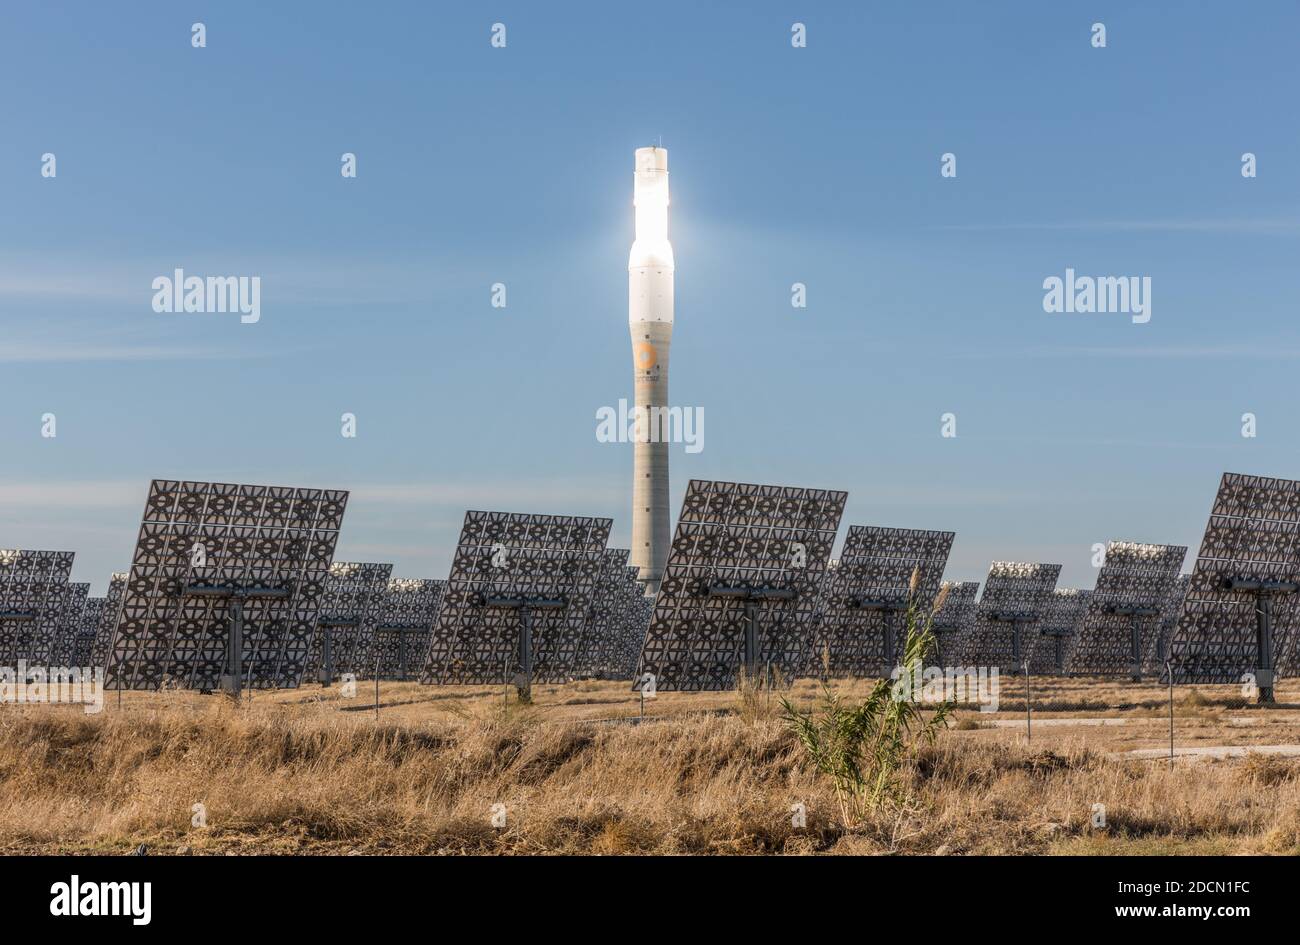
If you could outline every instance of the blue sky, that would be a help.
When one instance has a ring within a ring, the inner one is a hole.
[[[166,477],[352,489],[339,557],[394,562],[397,576],[444,577],[465,508],[612,515],[617,544],[630,538],[630,446],[597,442],[595,410],[632,396],[626,291],[634,149],[661,140],[671,156],[677,300],[671,399],[705,411],[705,450],[672,452],[674,502],[691,476],[848,489],[847,523],[955,529],[948,578],[981,580],[991,558],[1062,563],[1061,585],[1092,586],[1091,544],[1115,538],[1197,545],[1222,471],[1298,476],[1300,177],[1296,3],[658,3],[654,9],[609,3],[271,4],[226,3],[30,4],[6,10],[0,41],[0,453],[0,545],[77,551],[74,576],[102,594],[110,571],[128,565],[149,478]],[[192,274],[261,276],[263,319],[153,313],[151,280],[180,266]],[[1082,274],[1151,276],[1152,319],[1044,313],[1042,281],[1070,267]],[[790,307],[791,283],[808,285],[808,309]],[[808,48],[790,48],[790,25],[807,23]],[[341,153],[357,154],[358,178],[340,178]],[[491,283],[508,285],[508,308],[489,306]],[[957,179],[939,177],[942,153],[957,154]],[[356,439],[338,435],[343,411],[358,416]],[[506,23],[507,48],[490,48],[491,23]],[[957,414],[957,438],[939,437],[942,413]],[[1258,178],[1240,176],[1244,151],[1258,155]],[[190,47],[191,23],[207,26],[207,49]],[[1094,21],[1107,24],[1107,49],[1089,45]],[[1258,437],[1240,437],[1240,416],[1257,414]],[[44,152],[57,154],[57,178],[40,177]],[[58,437],[40,437],[45,412],[57,415]]]

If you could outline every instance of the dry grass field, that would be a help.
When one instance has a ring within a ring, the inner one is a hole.
[[[536,686],[534,705],[521,706],[496,687],[433,688],[411,683],[382,685],[377,717],[373,690],[362,683],[352,699],[315,687],[255,695],[237,707],[224,697],[172,692],[111,694],[102,714],[86,715],[79,707],[0,706],[0,852],[126,853],[145,843],[151,854],[311,853],[694,854],[838,853],[1027,854],[1300,853],[1300,760],[1278,746],[1300,747],[1300,685],[1280,687],[1276,709],[1242,705],[1235,687],[1180,687],[1175,696],[1177,748],[1238,746],[1240,757],[1130,758],[1130,750],[1169,748],[1168,691],[1159,686],[1080,680],[1035,680],[1033,727],[1026,737],[1022,682],[1006,679],[999,713],[960,710],[933,747],[923,748],[903,773],[909,796],[850,831],[841,826],[832,790],[781,721],[777,697],[731,693],[662,694],[642,707],[624,682]],[[796,701],[812,706],[819,687],[802,681],[792,690]],[[806,826],[794,826],[793,806],[806,808]],[[845,694],[865,695],[865,683],[840,687]],[[195,804],[205,807],[206,825],[196,826]],[[1097,805],[1104,805],[1105,826],[1094,826]]]

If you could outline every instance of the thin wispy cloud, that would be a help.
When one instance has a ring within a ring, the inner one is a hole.
[[[1019,444],[1034,444],[1059,448],[1063,451],[1091,451],[1099,449],[1118,449],[1134,451],[1177,450],[1193,450],[1231,452],[1236,444],[1231,441],[1209,439],[1199,442],[1133,436],[1129,438],[1074,436],[1049,436],[1027,431],[1023,434],[1003,435],[987,435],[971,434],[970,439],[992,443],[1001,442]],[[1085,498],[1084,494],[1073,492],[1070,501],[1079,501]]]
[[[354,485],[350,488],[351,504],[372,502],[377,503],[416,506],[452,506],[460,508],[487,508],[506,511],[521,511],[533,509],[552,509],[562,506],[589,508],[594,505],[620,503],[627,497],[616,484],[603,481],[581,481],[570,479],[551,479],[514,482],[449,483],[427,482],[373,484]]]
[[[9,510],[33,508],[82,509],[117,508],[128,506],[143,509],[148,482],[140,480],[79,480],[59,482],[40,481],[8,482],[0,481],[0,508]]]
[[[150,324],[102,317],[98,319],[39,320],[21,330],[11,329],[0,340],[0,363],[52,363],[165,361],[180,360],[222,360],[272,357],[274,352],[265,347],[238,349],[226,345],[177,339],[174,325],[157,322]]]
[[[260,277],[266,302],[275,304],[334,306],[429,303],[431,284],[440,285],[462,280],[485,280],[490,274],[471,257],[453,257],[443,252],[434,260],[415,256],[405,259],[322,256],[310,257],[203,252],[161,257],[123,259],[106,265],[101,259],[67,259],[55,270],[43,259],[7,260],[7,268],[0,268],[0,303],[97,303],[152,314],[153,280],[160,276],[172,277],[175,269],[182,269],[186,276],[244,275]]]
[[[361,517],[367,505],[387,507],[445,507],[457,510],[480,508],[521,511],[567,508],[586,509],[596,505],[621,503],[626,497],[616,484],[568,479],[538,479],[518,482],[414,482],[354,485],[350,487],[349,518]],[[142,509],[150,480],[143,478],[122,480],[28,481],[0,481],[0,509],[12,510],[30,508],[84,509],[128,507]],[[282,477],[263,477],[265,481],[279,482]],[[459,518],[445,520],[444,525],[453,521],[459,527]]]
[[[112,344],[98,345],[8,342],[0,341],[0,363],[52,363],[111,362],[242,359],[250,356],[239,352],[208,346],[197,347],[139,344]]]
[[[934,229],[953,231],[1080,231],[1115,232],[1188,232],[1293,235],[1300,234],[1300,220],[1277,220],[1237,219],[1233,220],[1117,220],[1095,221],[1035,221],[946,224],[935,225]]]
[[[956,360],[1000,360],[1097,358],[1102,359],[1209,360],[1248,360],[1287,361],[1300,360],[1300,348],[1285,345],[1235,344],[1217,345],[1107,346],[1051,346],[993,349],[966,349],[949,352],[942,356]]]
[[[0,299],[13,299],[19,301],[44,300],[89,301],[119,303],[139,301],[142,297],[148,303],[148,293],[134,285],[130,277],[119,272],[90,271],[79,266],[73,265],[57,270],[34,268],[0,270]]]
[[[1008,489],[969,487],[949,482],[909,485],[890,485],[875,483],[849,489],[851,497],[862,495],[872,507],[943,508],[998,507],[1021,505],[1053,500],[1052,496],[1024,488]]]
[[[436,547],[432,544],[417,545],[394,543],[348,543],[340,542],[335,559],[342,561],[391,561],[396,558],[411,559],[422,559],[445,558],[454,544],[454,537],[451,544]]]

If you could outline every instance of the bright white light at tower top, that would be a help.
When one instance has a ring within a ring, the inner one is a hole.
[[[670,270],[674,268],[673,252],[668,237],[668,220],[669,188],[666,150],[658,147],[637,148],[634,181],[634,196],[636,236],[629,258],[629,269],[651,268]]]

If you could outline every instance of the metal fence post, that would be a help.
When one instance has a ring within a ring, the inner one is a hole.
[[[1031,702],[1030,675],[1030,667],[1029,660],[1025,660],[1022,665],[1025,674],[1026,688],[1026,701],[1027,745],[1031,743],[1032,737],[1032,726],[1030,706]]]
[[[1169,764],[1172,769],[1174,762],[1174,678],[1172,670],[1172,661],[1166,661],[1166,669],[1169,679],[1169,705],[1170,741]]]

